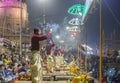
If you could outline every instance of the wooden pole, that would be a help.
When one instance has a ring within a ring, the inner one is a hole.
[[[85,36],[86,40],[85,38],[86,42],[86,49],[85,62],[85,69],[87,73],[88,69],[88,62],[87,64],[88,60],[87,49],[87,27],[85,27],[85,34],[86,38]]]
[[[20,44],[19,42],[20,48],[20,56],[22,53],[22,0],[20,0]]]
[[[102,29],[102,0],[100,0],[100,63],[99,67],[100,65],[99,70],[99,83],[102,83],[102,42],[103,38]]]

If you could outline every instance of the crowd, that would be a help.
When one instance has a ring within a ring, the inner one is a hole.
[[[0,80],[8,81],[17,80],[15,79],[22,80],[30,80],[31,75],[30,70],[30,65],[29,60],[30,62],[30,57],[31,53],[30,52],[22,55],[17,54],[13,53],[15,54],[4,53],[0,55]],[[43,46],[41,49],[41,56],[44,64],[46,64],[47,73],[51,73],[54,72],[55,69],[59,69],[61,65],[63,65],[65,62],[65,53],[62,49],[61,47],[56,47],[54,42],[51,43],[51,40],[50,43],[46,44],[46,46]],[[104,62],[105,60],[106,62],[106,58],[104,61],[104,59],[103,57],[103,78],[104,83],[111,83],[111,81],[115,81],[115,83],[120,83],[118,82],[120,79],[120,70],[118,66],[118,68],[114,68],[114,72],[113,73],[113,68],[109,67],[108,66],[104,64]],[[91,72],[92,70],[92,74],[91,74],[93,77],[98,79],[99,77],[99,57],[97,56],[91,56],[88,61],[88,71]],[[54,48],[52,48],[48,46],[52,46]],[[45,51],[48,50],[50,51]],[[70,56],[69,58],[71,58]],[[68,62],[67,60],[66,62]]]
[[[29,69],[29,65],[30,67],[29,63],[29,59],[27,57],[30,55],[25,55],[13,54],[3,53],[5,54],[1,54],[0,57],[0,80],[7,81],[11,81],[17,78],[18,80],[19,75],[24,74],[22,73],[29,75],[30,74]]]
[[[105,57],[103,57],[103,62],[102,71],[103,79],[103,83],[120,83],[120,70],[119,61],[118,63],[117,58],[119,55],[118,55],[115,57],[113,56],[114,58],[111,58],[111,60],[109,56]],[[99,79],[99,56],[90,56],[88,63],[89,67],[88,71],[91,73],[91,76],[97,79]],[[117,59],[113,59],[115,58],[116,58]]]
[[[20,55],[16,53],[11,54],[7,53],[4,53],[0,55],[0,80],[6,81],[10,81],[18,79],[19,80],[28,80],[32,79],[29,77],[31,76],[30,69],[30,60],[31,52],[27,52],[29,53],[26,53],[22,55]],[[46,68],[48,73],[52,73],[53,72],[55,68],[59,68],[61,64],[65,63],[64,62],[64,58],[63,54],[64,54],[61,48],[62,47],[54,47],[54,49],[51,48],[55,45],[53,41],[51,42],[50,40],[50,42],[41,48],[40,52],[41,58],[42,56],[42,66],[44,66],[43,64],[46,64]]]
[[[64,63],[71,62],[73,59],[76,63],[76,59],[79,64],[76,65],[83,64],[84,67],[84,62],[85,54],[81,53],[82,57],[81,58],[83,59],[77,59],[80,57],[77,57],[77,52],[75,49],[74,51],[71,49],[70,51],[66,52],[63,50],[61,46],[59,46],[55,45],[54,41],[51,39],[45,44],[42,46],[39,41],[41,41],[47,39],[51,32],[49,32],[44,36],[39,36],[39,32],[37,28],[36,30],[35,28],[34,33],[31,39],[31,46],[30,50],[32,50],[28,53],[27,53],[20,55],[16,53],[11,54],[7,53],[4,53],[0,55],[0,80],[9,81],[16,80],[14,79],[23,80],[32,80],[33,83],[38,83],[39,80],[41,83],[42,79],[42,73],[43,75],[42,69],[45,66],[42,64],[46,64],[45,69],[46,67],[47,73],[51,73],[54,72],[55,69],[59,69]],[[98,78],[99,76],[99,57],[97,56],[90,56],[89,60],[88,61],[88,71],[91,72],[92,70],[92,74],[91,74],[94,78]],[[119,83],[120,79],[120,69],[116,68],[114,69],[116,70],[114,75],[112,76],[110,76],[107,72],[109,68],[105,65],[103,65],[103,81],[107,83],[111,83],[110,80],[114,80],[116,82],[114,83]],[[77,68],[74,69],[72,66],[73,70],[76,70]],[[71,52],[73,51],[73,53]],[[111,74],[111,71],[110,72]]]

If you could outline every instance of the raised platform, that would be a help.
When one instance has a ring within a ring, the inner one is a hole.
[[[46,81],[59,81],[68,80],[72,80],[70,79],[74,76],[70,75],[72,76],[68,75],[70,76],[66,75],[53,75],[49,76],[43,76],[43,80]]]

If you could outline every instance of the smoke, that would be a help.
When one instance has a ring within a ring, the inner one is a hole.
[[[42,28],[46,28],[44,29],[48,30],[52,29],[53,33],[57,33],[58,29],[59,29],[60,25],[55,23],[48,23],[45,25],[42,24],[44,23],[39,22],[39,24],[41,27]]]
[[[48,29],[52,29],[53,33],[57,33],[58,30],[60,26],[58,25],[60,24],[52,23],[47,23],[46,28]]]
[[[76,38],[70,35],[70,30],[69,32],[66,28],[68,25],[68,21],[69,21],[68,17],[65,17],[62,22],[61,24],[53,23],[54,22],[48,23],[46,24],[45,27],[46,30],[52,29],[52,34],[50,38],[51,40],[52,38],[55,42],[57,47],[58,46],[60,46],[58,45],[63,46],[67,45],[73,48],[74,47],[76,47]],[[39,23],[42,28],[43,26],[44,28],[43,23],[39,22]]]

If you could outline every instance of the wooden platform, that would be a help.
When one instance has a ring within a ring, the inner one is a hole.
[[[74,76],[70,75],[53,75],[49,76],[43,76],[43,80],[46,81],[59,81],[68,80],[72,80],[70,79]]]

